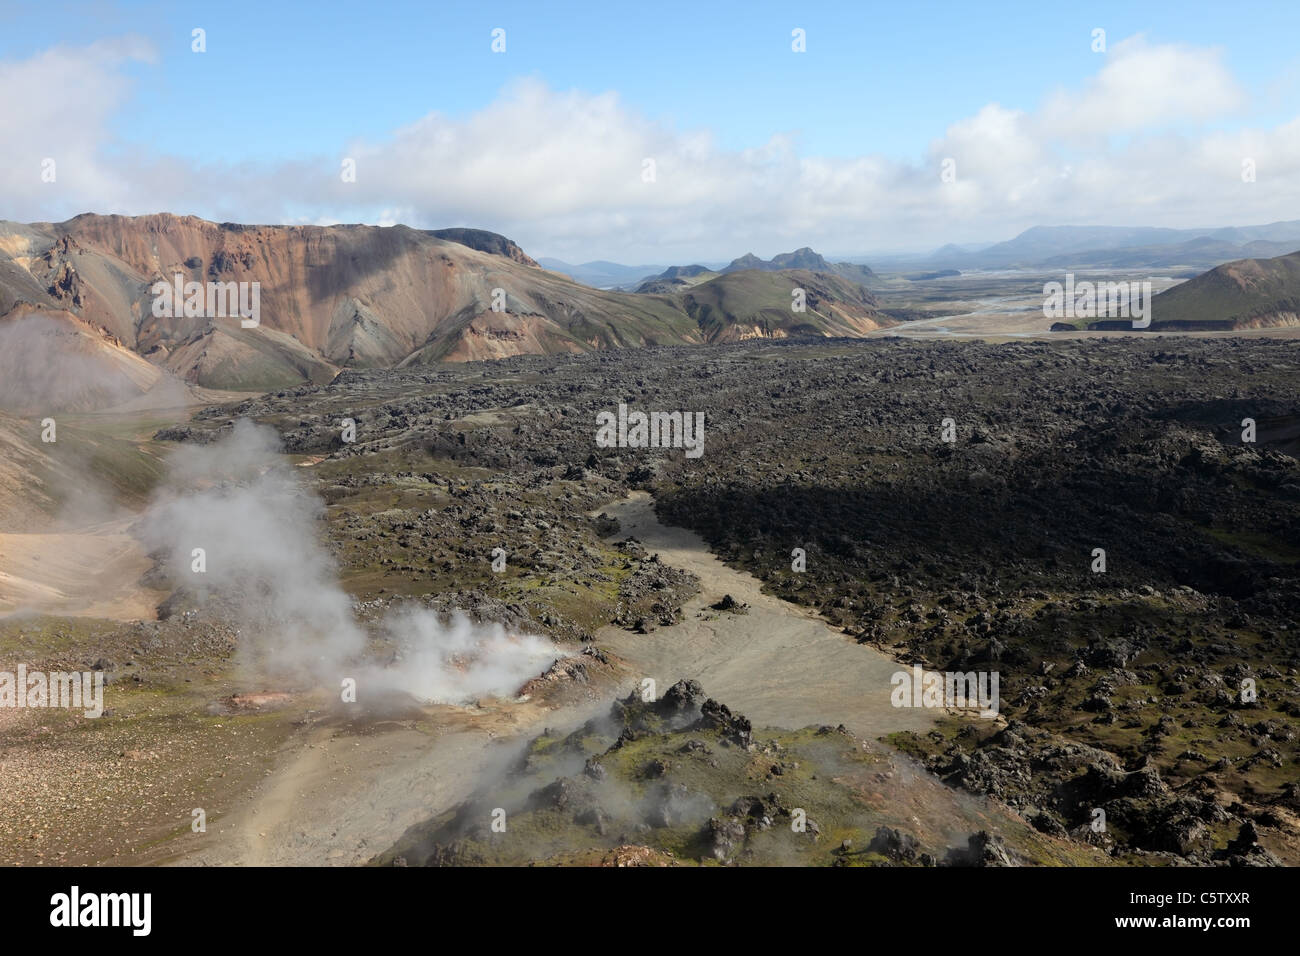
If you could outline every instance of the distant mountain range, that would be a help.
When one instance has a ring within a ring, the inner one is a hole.
[[[673,266],[657,275],[648,277],[636,286],[636,291],[643,293],[669,293],[694,286],[720,275],[746,271],[775,272],[796,269],[836,276],[865,286],[876,276],[868,266],[845,262],[831,263],[807,246],[790,253],[779,254],[766,261],[750,253],[735,259],[724,267],[713,269],[705,265]]]
[[[545,268],[565,274],[578,281],[597,288],[634,290],[642,292],[669,292],[715,276],[740,271],[777,271],[798,269],[834,275],[864,284],[875,276],[872,270],[864,265],[847,262],[831,263],[810,248],[804,247],[789,253],[779,254],[766,261],[750,252],[726,264],[718,263],[696,264],[681,266],[629,266],[603,260],[573,265],[554,259],[542,258],[537,261]]]
[[[63,223],[0,223],[0,405],[90,408],[140,401],[164,388],[264,390],[329,380],[343,368],[397,366],[664,344],[697,344],[800,335],[858,336],[896,324],[897,313],[884,312],[867,286],[877,274],[863,264],[833,263],[806,247],[765,260],[748,254],[715,269],[703,264],[668,267],[638,283],[636,292],[597,290],[543,267],[505,236],[474,229],[418,230],[406,227],[238,225],[164,214],[131,218],[85,214]],[[1295,324],[1300,298],[1300,253],[1233,260],[1154,298],[1152,329],[1230,329]],[[1077,267],[1082,247],[1098,241],[1140,243],[1120,250],[1150,259],[1154,249],[1178,248],[1178,260],[1238,247],[1273,250],[1298,223],[1280,223],[1161,244],[1172,230],[1042,229],[982,252],[1007,265],[1046,251],[1055,272]],[[261,316],[255,328],[210,308],[158,310],[157,283],[176,283],[197,289],[258,284]]]
[[[668,291],[665,279],[679,286],[728,271],[800,268],[830,273],[881,288],[890,284],[880,273],[916,279],[939,278],[969,271],[982,271],[1155,270],[1170,274],[1192,275],[1234,259],[1275,257],[1300,249],[1300,219],[1255,226],[1189,229],[1151,227],[1043,226],[1029,228],[1011,240],[986,245],[948,244],[930,254],[855,256],[833,264],[806,247],[765,261],[749,253],[727,264],[711,263],[682,266],[627,266],[605,260],[572,266],[557,260],[541,259],[541,265],[598,288]]]
[[[803,334],[853,336],[892,324],[865,289],[837,273],[794,268],[735,268],[714,284],[706,282],[660,295],[596,290],[543,268],[506,237],[478,229],[418,230],[406,227],[241,225],[166,214],[132,217],[85,214],[59,224],[0,222],[0,352],[7,350],[15,377],[29,351],[56,371],[27,370],[22,394],[39,402],[40,383],[55,378],[60,355],[96,384],[76,394],[77,407],[95,407],[107,399],[126,400],[158,386],[159,375],[207,388],[263,390],[330,380],[341,368],[395,366],[662,344],[694,344]],[[174,284],[176,278],[197,288],[258,283],[261,319],[255,328],[201,306],[195,314],[157,308],[156,283]],[[805,311],[792,310],[792,290],[804,289]],[[824,260],[793,254],[792,262],[818,265]]]
[[[1069,269],[1106,269],[1129,270],[1152,269],[1196,271],[1207,269],[1232,259],[1276,256],[1300,249],[1300,219],[1257,226],[1204,229],[1175,229],[1148,227],[1042,226],[1029,229],[1010,240],[975,250],[948,246],[927,257],[893,260],[877,260],[883,265],[941,269],[982,270],[1032,269],[1054,271]]]

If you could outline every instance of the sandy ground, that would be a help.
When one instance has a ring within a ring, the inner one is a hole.
[[[667,564],[688,570],[700,576],[702,593],[685,606],[682,623],[640,635],[610,625],[597,634],[598,645],[611,650],[656,683],[660,695],[679,678],[699,680],[706,693],[749,717],[755,725],[795,729],[814,724],[843,724],[857,735],[872,739],[900,730],[928,731],[937,712],[891,706],[891,677],[902,666],[872,648],[857,644],[806,609],[763,593],[759,579],[728,567],[710,553],[702,539],[690,531],[661,525],[654,513],[652,499],[646,492],[635,492],[629,498],[601,510],[620,521],[619,538],[634,537]],[[746,614],[718,612],[708,608],[727,594],[751,607]]]
[[[577,708],[564,715],[526,704],[502,704],[503,709],[479,714],[452,707],[428,721],[382,722],[358,732],[318,727],[288,742],[273,770],[243,804],[209,824],[206,834],[187,834],[172,843],[160,862],[187,865],[347,866],[363,864],[395,842],[406,829],[460,802],[512,760],[531,731],[540,732],[544,726],[566,726],[589,716],[592,708]]]
[[[183,864],[356,865],[387,848],[409,827],[454,806],[510,761],[529,736],[547,726],[567,730],[606,708],[611,697],[558,710],[537,702],[504,702],[488,709],[436,708],[427,721],[382,721],[362,730],[323,726],[304,731],[286,745],[271,772],[242,805],[209,825],[207,834],[179,836],[160,861]],[[902,729],[926,730],[933,724],[934,712],[891,707],[889,678],[900,666],[872,649],[860,646],[799,607],[763,594],[757,579],[722,565],[694,533],[660,525],[644,492],[604,509],[623,524],[618,537],[633,535],[667,562],[700,575],[704,593],[687,606],[683,623],[640,636],[612,626],[600,630],[596,641],[634,666],[624,692],[639,684],[641,674],[655,677],[660,695],[679,678],[697,678],[708,693],[762,726],[798,727],[842,723],[863,736],[875,737]],[[727,593],[752,606],[746,615],[719,614],[704,607]]]
[[[1261,337],[1291,339],[1300,337],[1300,328],[1285,327],[1245,330],[1209,331],[1191,333],[1171,331],[1141,333],[1128,331],[1096,331],[1054,332],[1049,328],[1054,320],[1043,317],[1040,305],[1020,311],[984,312],[917,320],[871,333],[874,337],[894,335],[910,338],[926,339],[943,338],[975,339],[996,338],[1042,338],[1050,340],[1107,337],[1129,337],[1140,334],[1163,336],[1218,337]]]
[[[128,519],[90,526],[75,532],[38,534],[0,533],[0,615],[21,612],[106,618],[116,620],[154,620],[157,604],[166,595],[145,589],[138,583],[151,564],[137,541],[127,533]]]

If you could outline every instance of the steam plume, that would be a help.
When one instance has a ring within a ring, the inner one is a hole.
[[[428,701],[459,702],[482,696],[513,694],[524,680],[549,666],[561,654],[549,640],[531,635],[511,636],[501,626],[476,624],[458,614],[448,623],[423,607],[395,609],[383,620],[382,631],[402,649],[398,666],[382,669],[361,661],[367,634],[354,617],[351,599],[338,583],[337,565],[317,536],[323,504],[303,488],[295,472],[280,456],[278,435],[271,429],[240,420],[229,435],[208,446],[185,446],[174,454],[168,483],[142,521],[139,533],[153,553],[161,554],[173,581],[217,598],[237,619],[243,663],[261,677],[306,679],[336,688],[341,677],[357,677],[359,698],[368,690],[401,690]]]

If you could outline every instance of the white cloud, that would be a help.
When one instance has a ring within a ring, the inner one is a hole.
[[[1105,56],[1103,68],[1079,91],[1059,91],[1046,103],[1039,121],[1044,133],[1063,138],[1089,138],[1163,128],[1172,123],[1187,121],[1203,122],[1234,113],[1243,107],[1247,97],[1223,64],[1220,51],[1171,45],[1151,46],[1141,34],[1117,43]]]
[[[915,163],[874,156],[831,158],[802,155],[796,138],[781,132],[746,150],[725,149],[705,130],[682,130],[654,121],[612,93],[557,92],[536,79],[511,85],[481,111],[460,119],[431,112],[378,141],[341,142],[336,156],[303,156],[288,164],[194,164],[181,158],[122,150],[110,133],[127,91],[122,66],[149,53],[135,40],[72,51],[57,49],[20,63],[0,64],[0,128],[24,153],[0,172],[0,198],[6,219],[55,219],[88,210],[139,213],[166,210],[251,222],[404,222],[424,229],[467,224],[503,232],[535,255],[668,262],[782,251],[806,244],[835,254],[1005,238],[1033,224],[1092,223],[1194,226],[1265,222],[1300,215],[1300,118],[1278,127],[1223,131],[1221,121],[1241,114],[1250,104],[1216,51],[1150,43],[1139,35],[1098,58],[1098,73],[1076,90],[1057,90],[1036,110],[1014,110],[993,102],[940,132]],[[59,146],[59,189],[41,189],[38,163],[46,143]],[[357,182],[342,183],[338,165],[344,156],[357,160]],[[940,167],[946,157],[955,161],[956,182],[941,182]],[[1257,182],[1240,181],[1245,157],[1256,162]],[[642,180],[645,159],[655,160],[655,181]]]
[[[105,209],[126,200],[128,176],[121,175],[103,160],[102,149],[109,140],[109,120],[124,104],[130,87],[121,67],[132,61],[152,61],[152,50],[144,40],[133,37],[98,42],[85,47],[55,47],[24,61],[0,62],[0,196],[6,219],[49,219],[52,209]],[[54,182],[42,181],[43,162],[53,159]]]

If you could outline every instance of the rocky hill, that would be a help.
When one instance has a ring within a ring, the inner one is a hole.
[[[768,334],[858,334],[888,323],[856,286],[788,275],[738,296],[710,295],[706,318],[681,295],[638,295],[593,289],[546,270],[505,237],[472,228],[424,231],[401,226],[267,226],[209,222],[195,217],[160,214],[132,218],[86,214],[62,223],[0,223],[0,321],[35,312],[53,312],[188,383],[217,388],[262,390],[330,380],[343,368],[387,367],[664,344],[698,344]],[[215,283],[258,283],[258,325],[251,327],[209,303],[194,311],[158,309],[154,283],[174,281],[200,283],[210,296]],[[801,315],[791,310],[792,286],[816,281],[816,305]]]
[[[526,745],[515,766],[460,805],[412,829],[372,863],[399,866],[529,865],[666,866],[694,865],[987,866],[1109,862],[1104,855],[1042,834],[999,808],[983,808],[944,787],[917,781],[905,762],[835,726],[811,727],[796,731],[755,729],[748,719],[705,695],[697,681],[681,680],[654,702],[632,694],[569,734],[549,730]]]
[[[1300,251],[1267,259],[1242,259],[1226,263],[1155,296],[1152,305],[1152,329],[1230,330],[1300,325]]]
[[[741,272],[784,272],[799,270],[837,277],[864,286],[876,279],[876,274],[867,266],[846,262],[832,263],[807,246],[793,252],[780,254],[767,261],[749,252],[714,272],[703,265],[674,266],[644,280],[635,291],[642,293],[670,293],[711,280],[718,276]]]

